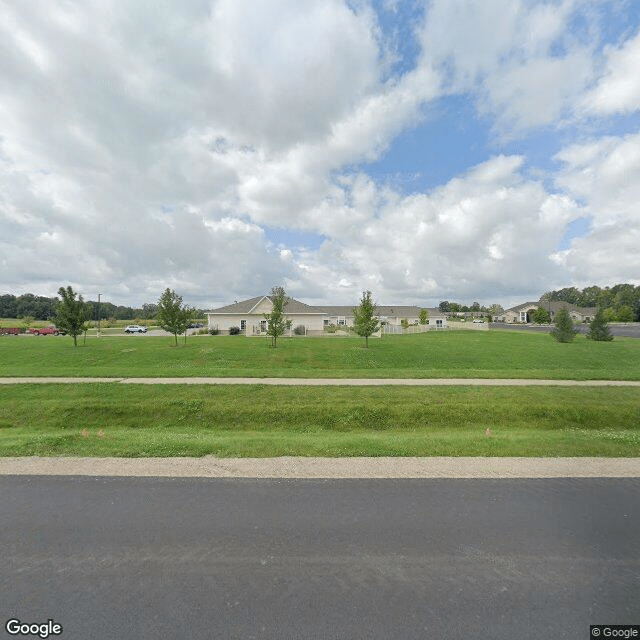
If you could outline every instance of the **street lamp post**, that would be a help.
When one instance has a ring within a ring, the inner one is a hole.
[[[99,292],[98,297],[98,304],[97,311],[98,315],[97,324],[97,338],[101,337],[100,324],[100,299],[101,295]]]

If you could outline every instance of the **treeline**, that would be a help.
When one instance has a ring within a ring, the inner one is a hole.
[[[488,307],[475,302],[471,305],[468,305],[460,303],[447,301],[441,301],[438,306],[439,310],[444,313],[457,313],[461,312],[468,313],[470,312],[475,313],[486,313],[495,314],[500,313],[504,310],[502,306],[498,304],[493,304]]]
[[[611,287],[590,286],[580,290],[575,287],[571,287],[545,293],[542,299],[548,299],[552,301],[563,301],[581,307],[593,307],[602,308],[605,312],[605,316],[608,320],[629,321],[640,321],[640,286],[635,286],[631,284],[617,284]]]
[[[0,318],[21,318],[30,317],[36,320],[52,320],[56,313],[57,298],[37,296],[29,293],[18,296],[7,294],[0,296]],[[134,308],[126,306],[117,306],[108,302],[86,301],[88,311],[87,315],[89,320],[112,318],[119,320],[132,320],[137,318],[154,319],[157,309],[157,304],[145,304],[140,308]]]

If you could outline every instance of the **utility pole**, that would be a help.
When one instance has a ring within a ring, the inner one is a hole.
[[[101,337],[100,326],[100,299],[101,295],[99,292],[98,297],[98,304],[97,311],[98,315],[97,328],[97,338]]]

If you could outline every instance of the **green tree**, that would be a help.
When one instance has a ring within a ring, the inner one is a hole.
[[[613,336],[611,333],[605,318],[604,309],[599,308],[589,326],[589,331],[586,337],[596,341],[613,341]]]
[[[429,312],[427,309],[423,308],[419,310],[419,322],[421,325],[425,325],[428,323],[429,317]]]
[[[625,304],[619,307],[616,312],[616,317],[619,322],[633,322],[634,318],[633,310],[631,306]]]
[[[267,322],[267,335],[271,337],[271,347],[277,348],[277,339],[284,334],[287,327],[290,323],[285,318],[284,313],[284,309],[288,301],[286,295],[284,287],[272,287],[270,299],[272,303],[272,309],[270,314],[263,314]]]
[[[189,323],[190,311],[187,307],[183,305],[182,297],[177,295],[174,291],[167,288],[159,299],[157,309],[157,321],[159,326],[164,330],[173,333],[175,340],[176,347],[178,343],[178,335],[186,332],[187,327]]]
[[[551,335],[559,342],[566,343],[570,342],[574,339],[576,332],[573,326],[573,322],[566,308],[562,307],[556,314],[554,325],[554,329],[551,331]]]
[[[73,291],[72,286],[66,288],[60,287],[58,293],[61,299],[56,306],[55,323],[57,327],[73,337],[74,342],[74,346],[77,346],[77,336],[86,332],[87,309],[82,296]]]
[[[157,305],[150,303],[145,303],[142,305],[142,309],[144,316],[145,320],[145,324],[149,325],[148,324],[149,319],[153,318],[157,311]]]
[[[535,324],[547,324],[551,322],[550,314],[549,314],[548,310],[542,307],[538,307],[534,313],[532,319]]]
[[[380,327],[379,322],[375,315],[376,313],[376,304],[371,300],[371,291],[367,291],[362,294],[359,306],[353,309],[354,319],[354,328],[359,336],[365,337],[365,345],[368,349],[368,338]]]

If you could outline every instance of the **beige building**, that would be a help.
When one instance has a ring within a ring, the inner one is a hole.
[[[248,336],[266,334],[267,324],[264,314],[270,314],[273,308],[273,304],[270,296],[260,296],[239,302],[207,312],[209,330],[216,329],[223,333],[228,333],[232,327],[238,327],[242,333]],[[290,321],[292,330],[299,326],[305,327],[306,333],[323,332],[325,313],[319,309],[305,304],[292,298],[288,298],[284,310],[286,320]]]
[[[208,328],[218,330],[222,333],[228,333],[232,327],[238,327],[243,334],[249,336],[266,334],[267,322],[263,315],[271,313],[273,306],[271,296],[260,296],[212,310],[207,312]],[[284,309],[285,319],[290,321],[292,331],[299,327],[304,327],[304,333],[308,335],[320,335],[329,326],[343,327],[353,326],[353,306],[311,306],[289,297]],[[379,320],[389,326],[401,328],[404,319],[408,325],[418,325],[420,308],[416,306],[388,305],[378,305],[376,309]],[[428,309],[429,315],[427,328],[447,328],[447,318],[437,309]]]
[[[527,302],[511,308],[496,316],[495,320],[500,322],[513,323],[529,323],[533,321],[533,315],[538,308],[543,308],[549,312],[553,323],[556,313],[562,308],[565,308],[574,322],[590,322],[597,312],[597,308],[583,308],[564,302],[550,302],[543,300],[536,302]]]

